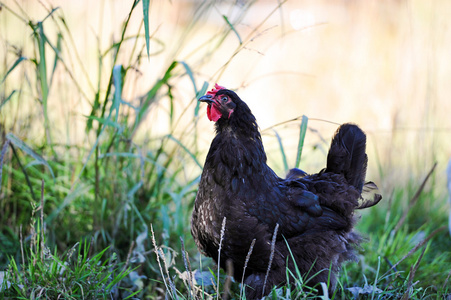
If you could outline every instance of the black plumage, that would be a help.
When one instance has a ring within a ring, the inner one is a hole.
[[[256,121],[248,106],[234,92],[216,85],[214,89],[198,100],[208,103],[207,113],[210,120],[215,121],[216,133],[206,159],[192,216],[192,234],[200,250],[218,263],[218,252],[222,222],[227,219],[222,243],[220,265],[224,269],[227,260],[232,260],[234,276],[238,281],[243,274],[245,261],[251,244],[255,238],[255,245],[244,275],[247,299],[256,299],[268,294],[272,286],[286,283],[286,266],[295,273],[295,263],[306,279],[317,274],[307,282],[313,287],[320,282],[329,282],[330,293],[335,289],[336,276],[342,262],[354,258],[354,247],[362,239],[353,230],[355,209],[370,207],[380,201],[381,196],[377,194],[370,200],[362,201],[362,189],[378,189],[373,183],[365,184],[367,157],[365,152],[366,136],[357,125],[345,124],[339,127],[332,141],[328,155],[326,168],[316,174],[309,175],[298,169],[292,169],[285,180],[276,175],[266,162],[266,156]],[[278,228],[270,271],[265,283],[266,274],[270,260],[272,236],[278,223]]]

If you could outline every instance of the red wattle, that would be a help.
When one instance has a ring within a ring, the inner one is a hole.
[[[221,117],[222,115],[218,109],[213,105],[208,105],[207,110],[207,115],[210,121],[214,121],[214,122],[218,121]]]

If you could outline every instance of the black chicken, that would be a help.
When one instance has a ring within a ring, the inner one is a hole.
[[[295,274],[296,266],[308,281],[307,285],[314,286],[321,282],[329,283],[329,293],[335,289],[336,276],[342,262],[354,258],[353,246],[360,242],[360,236],[352,231],[355,221],[353,210],[373,206],[382,198],[376,193],[372,200],[362,201],[362,189],[378,189],[373,183],[364,183],[367,164],[366,145],[366,136],[356,125],[346,124],[339,127],[332,141],[327,160],[327,167],[318,173],[309,175],[298,169],[292,169],[286,179],[279,178],[266,163],[267,159],[256,120],[247,105],[231,90],[215,85],[214,89],[198,100],[208,103],[207,114],[209,119],[216,122],[216,135],[212,142],[202,174],[192,216],[192,234],[200,250],[218,263],[218,252],[221,239],[221,228],[225,217],[225,229],[221,244],[220,267],[225,268],[227,259],[233,262],[233,276],[239,281],[245,270],[244,279],[247,299],[259,298],[269,293],[273,286],[286,283],[286,266]],[[254,249],[245,269],[245,262],[251,243],[255,239]],[[271,244],[277,223],[278,228],[275,244]],[[269,275],[266,277],[271,254],[273,253]]]

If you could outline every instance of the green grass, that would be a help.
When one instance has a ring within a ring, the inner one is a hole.
[[[31,231],[30,242],[24,243],[22,239],[22,226],[20,226],[20,261],[11,256],[7,257],[9,261],[6,270],[1,272],[0,291],[2,298],[11,299],[28,299],[33,298],[56,299],[110,299],[111,297],[125,299],[132,297],[139,292],[130,290],[120,286],[122,281],[128,276],[132,275],[134,271],[128,267],[129,257],[125,263],[118,263],[116,253],[110,251],[110,258],[105,258],[108,247],[96,253],[92,253],[92,249],[89,241],[83,240],[59,256],[56,247],[53,254],[47,246],[44,224],[44,181],[42,181],[40,206],[32,212],[39,211],[40,218],[30,224]]]
[[[166,296],[173,299],[241,298],[242,287],[222,270],[218,272],[210,259],[200,255],[189,232],[190,216],[202,168],[202,158],[198,105],[195,100],[225,71],[229,63],[261,33],[268,18],[278,13],[285,2],[274,3],[274,7],[247,36],[236,26],[253,7],[254,1],[246,2],[238,14],[223,15],[223,27],[195,50],[188,49],[186,38],[180,38],[172,45],[166,45],[155,37],[148,18],[152,6],[149,0],[128,2],[129,10],[124,20],[119,20],[115,29],[119,33],[107,45],[99,38],[95,48],[97,64],[89,65],[62,8],[40,3],[41,18],[33,19],[26,7],[14,2],[0,2],[1,14],[13,28],[23,30],[25,38],[21,42],[4,40],[7,50],[0,66],[0,132],[2,144],[0,190],[0,252],[1,296],[13,299],[103,299],[120,298],[156,299]],[[362,246],[360,262],[345,264],[334,299],[352,298],[351,287],[364,299],[386,298],[441,299],[450,294],[451,240],[441,225],[446,224],[445,197],[433,191],[438,175],[435,171],[421,190],[423,177],[397,181],[394,190],[383,190],[384,201],[363,214],[357,227],[368,239]],[[299,166],[308,144],[304,142],[313,126],[305,116],[290,122],[296,126],[296,157],[288,157],[281,125],[273,127],[275,151],[282,172],[292,166]],[[274,289],[271,299],[314,298],[304,279],[287,271],[289,286]],[[211,77],[210,82],[200,81],[202,67],[220,51],[228,38],[238,42],[236,49]],[[188,36],[202,30],[204,16],[215,9],[214,3],[197,1],[194,14],[183,35]],[[170,53],[161,68],[153,71],[154,81],[140,81],[140,70],[161,51]],[[176,97],[188,81],[193,99],[187,105]],[[161,130],[149,119],[165,113],[165,124]],[[82,107],[83,114],[74,115],[74,107]],[[144,85],[135,93],[136,82]]]

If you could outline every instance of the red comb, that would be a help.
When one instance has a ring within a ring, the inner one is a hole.
[[[214,88],[210,91],[207,92],[207,95],[210,95],[215,96],[218,91],[226,88],[219,85],[216,82]]]

